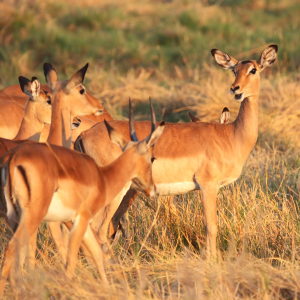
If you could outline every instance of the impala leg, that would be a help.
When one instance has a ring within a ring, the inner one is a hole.
[[[209,256],[211,254],[214,258],[216,255],[216,247],[217,225],[217,216],[216,203],[217,191],[216,187],[203,187],[201,188],[202,194],[202,198],[204,217],[204,221],[206,233],[206,248]]]
[[[21,249],[20,260],[20,266],[23,266],[25,262],[26,257],[28,257],[28,267],[31,269],[35,268],[35,258],[36,248],[37,234],[38,230],[36,230],[36,232],[31,236],[30,241],[28,246],[28,250],[25,246]]]
[[[101,224],[98,229],[93,226],[93,229],[97,232],[98,230],[98,236],[99,240],[102,245],[102,250],[106,253],[108,252],[107,243],[107,237],[108,227],[112,217],[117,210],[125,194],[127,193],[129,186],[125,186],[121,192],[107,205],[106,206],[104,210],[102,208],[101,210],[99,218],[103,218],[99,220],[97,220],[98,224]],[[97,216],[94,218],[98,218],[98,214]]]
[[[93,259],[93,258],[90,252],[86,246],[84,245],[86,244],[82,244],[81,243],[80,248],[82,251],[85,257],[89,263],[91,263],[91,259]],[[64,224],[69,231],[70,231],[73,225],[72,222],[64,222]],[[99,246],[99,243],[98,244]]]
[[[80,245],[85,234],[87,230],[88,224],[88,219],[81,215],[77,215],[75,219],[74,223],[70,232],[68,248],[67,256],[66,269],[66,273],[69,278],[71,278],[74,271],[77,259],[77,255],[79,251]]]
[[[131,187],[123,198],[118,208],[114,214],[111,220],[109,231],[109,237],[111,237],[115,234],[119,227],[123,229],[124,233],[123,231],[125,237],[128,238],[128,234],[126,231],[126,225],[124,220],[124,216],[128,209],[133,203],[138,194],[138,192],[133,189]]]
[[[40,223],[41,223],[41,219],[38,217],[31,216],[24,212],[19,225],[14,235],[8,245],[6,250],[5,255],[4,261],[2,269],[0,285],[0,298],[3,293],[6,281],[7,281],[9,273],[17,255],[18,255],[18,250],[23,248],[26,244],[26,241],[29,237],[30,241],[32,237],[36,232]]]
[[[83,238],[83,241],[87,248],[91,254],[96,264],[101,280],[106,284],[108,283],[103,264],[103,254],[100,246],[92,230],[88,224],[87,230]]]
[[[59,254],[62,258],[64,262],[66,261],[67,249],[67,241],[68,233],[63,233],[59,222],[48,222],[47,225],[49,231],[57,250]]]

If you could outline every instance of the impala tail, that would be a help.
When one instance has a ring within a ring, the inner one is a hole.
[[[11,160],[8,158],[6,162],[4,164],[1,169],[1,187],[3,191],[1,194],[2,199],[1,199],[3,203],[6,207],[5,207],[7,223],[11,230],[15,232],[16,229],[20,219],[21,211],[18,201],[16,201],[16,199],[13,194],[12,187],[13,176],[11,176],[11,166],[14,164],[10,164]]]

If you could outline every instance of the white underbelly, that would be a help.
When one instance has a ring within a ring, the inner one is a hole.
[[[193,182],[179,182],[175,183],[166,183],[156,184],[156,193],[161,196],[173,195],[177,195],[187,193],[187,192],[195,190],[200,189],[199,185],[197,183]]]
[[[76,211],[64,205],[58,192],[55,192],[52,199],[51,203],[49,207],[46,215],[43,220],[49,222],[53,222],[57,221],[61,222],[68,221],[73,221],[75,217],[76,213]]]

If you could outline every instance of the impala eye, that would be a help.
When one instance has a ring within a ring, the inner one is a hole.
[[[85,89],[84,88],[80,90],[80,94],[83,95],[85,93]]]
[[[151,163],[153,163],[156,158],[154,157],[151,158]]]
[[[255,74],[257,70],[255,68],[250,71],[251,74]]]
[[[51,104],[51,98],[49,96],[47,102],[50,106]]]
[[[236,73],[234,69],[232,69],[232,71],[236,77]]]

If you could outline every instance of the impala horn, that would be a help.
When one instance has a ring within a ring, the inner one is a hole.
[[[151,134],[153,133],[156,128],[156,119],[155,114],[152,103],[151,97],[149,97],[149,100],[151,112]]]
[[[138,140],[135,130],[134,126],[133,115],[132,105],[130,97],[129,98],[129,122],[130,136],[131,140],[137,142]]]

